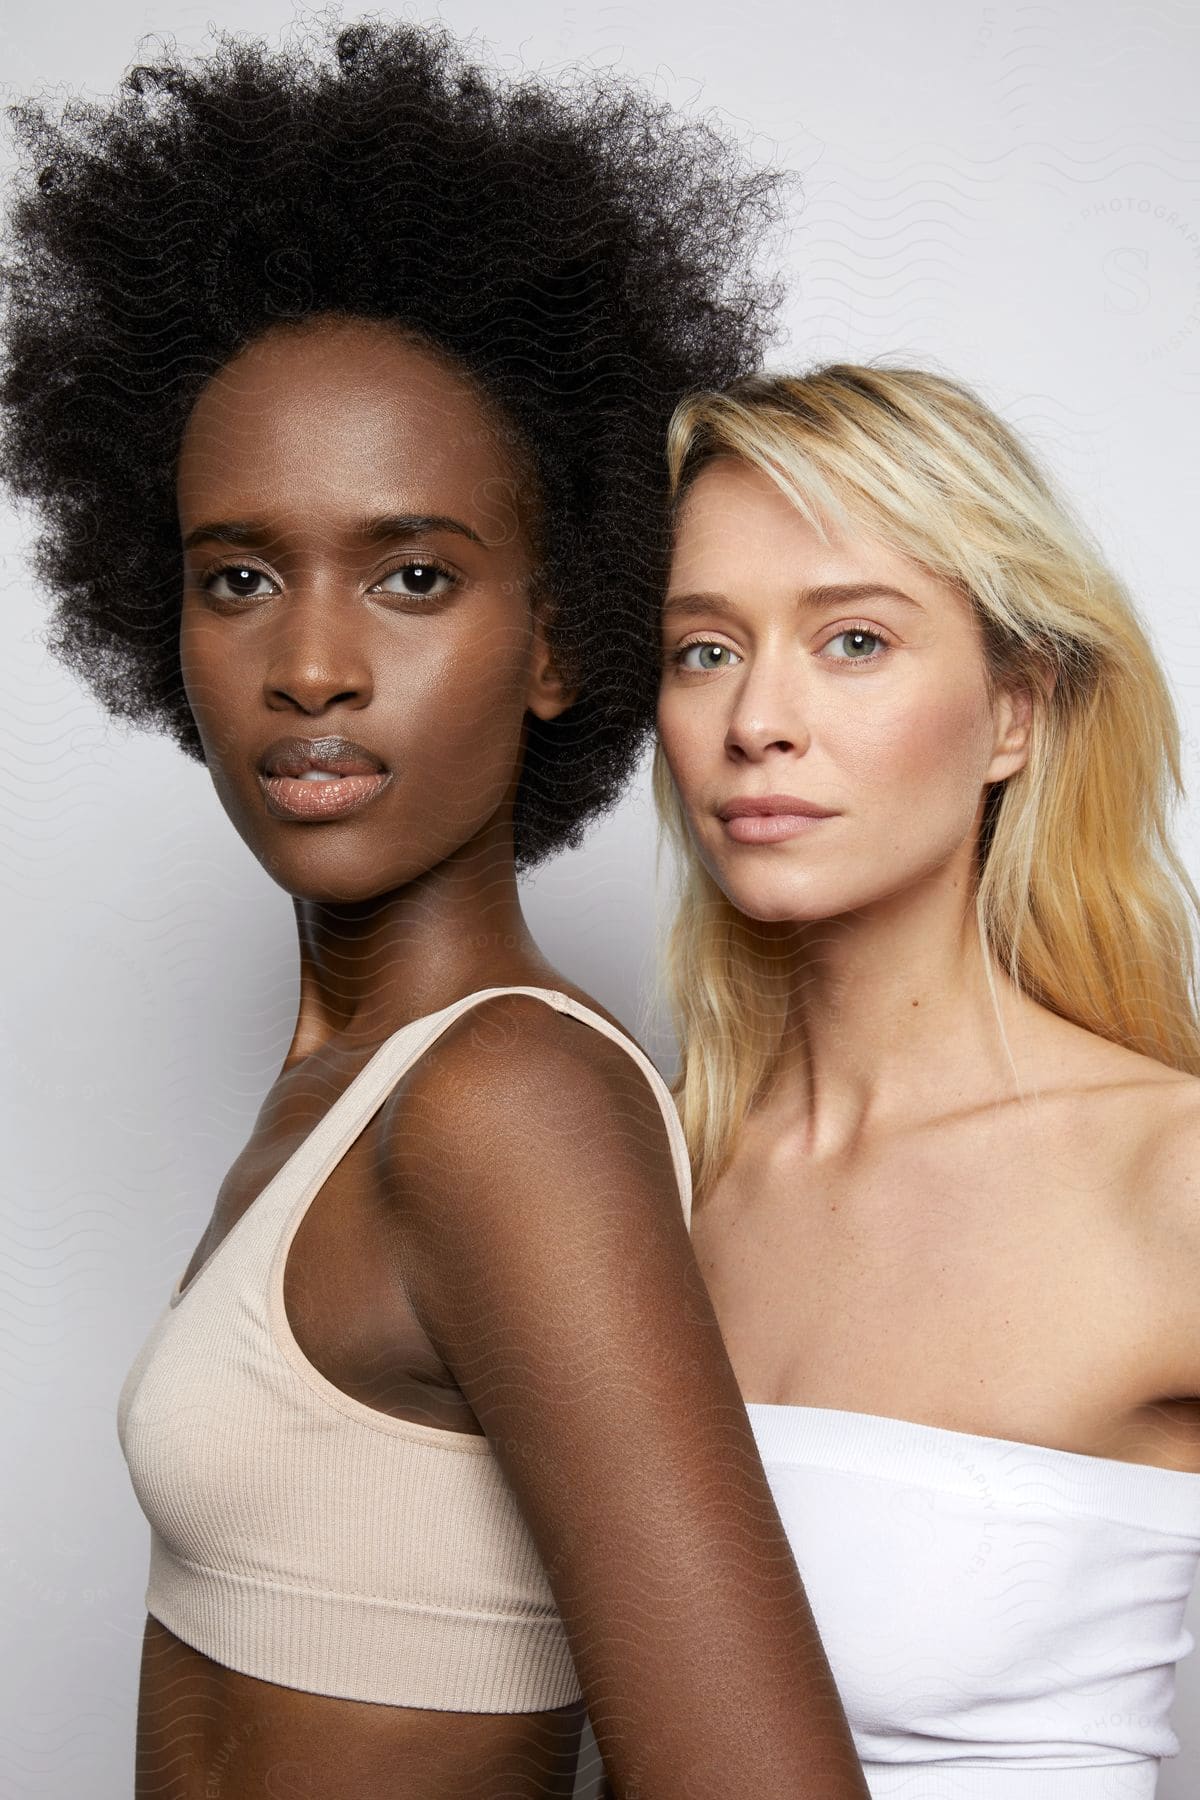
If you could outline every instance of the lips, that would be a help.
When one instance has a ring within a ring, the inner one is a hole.
[[[360,744],[341,736],[314,738],[292,736],[278,739],[266,748],[259,762],[259,771],[268,776],[302,779],[306,777],[371,775],[385,772],[386,766],[380,758]]]
[[[758,797],[745,797],[732,800],[718,809],[718,817],[725,821],[740,818],[756,818],[783,815],[791,817],[825,818],[835,816],[832,810],[790,795],[776,794]]]
[[[791,795],[772,794],[763,796],[734,798],[717,810],[728,840],[741,845],[768,845],[780,843],[815,832],[819,823],[837,816],[834,811]]]
[[[362,745],[341,736],[310,738],[294,736],[278,739],[264,750],[257,773],[268,813],[277,818],[318,823],[338,818],[357,810],[388,786],[393,776],[381,759]]]

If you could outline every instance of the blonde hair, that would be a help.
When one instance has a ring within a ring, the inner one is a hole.
[[[971,391],[954,381],[920,370],[833,365],[799,378],[755,376],[721,393],[695,393],[676,408],[667,440],[671,485],[678,506],[701,467],[715,456],[732,456],[764,472],[819,531],[832,519],[863,525],[966,593],[980,622],[989,679],[1027,688],[1033,704],[1027,766],[988,790],[978,853],[975,910],[984,956],[1044,1007],[1100,1036],[1188,1073],[1200,1074],[1195,935],[1200,902],[1169,836],[1169,807],[1182,791],[1179,726],[1167,683],[1126,590],[1025,449]],[[768,1086],[795,994],[794,926],[753,920],[734,907],[699,860],[660,745],[655,757],[654,788],[662,822],[680,860],[681,892],[664,959],[664,977],[682,1056],[677,1095],[701,1194],[726,1166],[745,1115]]]

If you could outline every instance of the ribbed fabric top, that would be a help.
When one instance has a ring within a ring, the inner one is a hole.
[[[125,1378],[118,1402],[118,1433],[135,1491],[152,1530],[146,1608],[180,1639],[223,1665],[287,1687],[376,1703],[471,1712],[526,1712],[558,1707],[581,1697],[566,1635],[532,1537],[487,1438],[419,1424],[376,1411],[338,1389],[307,1360],[289,1328],[282,1294],[287,1251],[310,1201],[404,1073],[457,1017],[492,994],[526,993],[594,1027],[627,1050],[652,1085],[667,1124],[684,1216],[690,1226],[691,1184],[685,1140],[669,1090],[646,1056],[606,1020],[561,992],[533,987],[486,988],[404,1027],[385,1042],[181,1291],[178,1282]]]
[[[1200,1561],[1200,1475],[835,1409],[754,1403],[747,1410],[875,1800],[1151,1800],[1159,1762],[1179,1749],[1169,1722],[1176,1662],[1194,1646],[1182,1619]]]

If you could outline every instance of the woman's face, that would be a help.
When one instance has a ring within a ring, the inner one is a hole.
[[[971,605],[955,587],[862,530],[833,531],[824,540],[765,475],[733,458],[708,462],[694,481],[681,510],[664,617],[664,670],[658,714],[661,739],[700,857],[738,909],[761,920],[818,921],[883,902],[933,877],[968,880],[986,786],[1023,766],[1027,749],[1028,704],[1021,694],[989,694],[981,636]]]
[[[475,387],[446,361],[382,323],[326,319],[267,332],[209,381],[189,417],[179,460],[177,490],[185,568],[180,647],[185,688],[219,797],[244,840],[276,880],[295,896],[351,902],[386,892],[491,838],[516,789],[527,709],[550,718],[567,704],[531,606],[529,531],[514,463]],[[359,772],[319,781],[304,765],[320,757]],[[364,755],[327,741],[349,739]]]

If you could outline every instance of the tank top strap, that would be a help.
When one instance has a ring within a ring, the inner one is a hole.
[[[692,1187],[690,1157],[681,1120],[670,1090],[661,1074],[643,1050],[622,1031],[595,1011],[557,990],[526,987],[522,988],[486,990],[490,992],[522,992],[544,998],[558,1009],[591,1026],[622,1048],[642,1071],[656,1097],[667,1129],[675,1175],[685,1221],[690,1231],[692,1202]]]
[[[255,1200],[249,1205],[184,1287],[180,1276],[168,1301],[168,1310],[177,1307],[214,1265],[223,1264],[228,1274],[248,1255],[265,1257],[263,1277],[281,1243],[285,1250],[315,1195],[403,1076],[455,1020],[487,998],[506,993],[525,993],[593,1027],[623,1047],[644,1073],[658,1101],[668,1131],[677,1186],[686,1225],[690,1231],[692,1190],[687,1146],[670,1091],[650,1060],[626,1035],[590,1009],[557,990],[531,986],[505,986],[476,990],[434,1013],[409,1022],[387,1039],[348,1085]]]
[[[667,1083],[644,1052],[626,1034],[597,1013],[560,991],[529,985],[510,985],[480,989],[396,1033],[380,1049],[313,1131],[306,1145],[316,1167],[332,1169],[402,1077],[456,1020],[489,997],[513,993],[539,998],[555,1009],[593,1027],[625,1050],[645,1075],[657,1100],[667,1129],[677,1186],[686,1225],[690,1228],[692,1195],[690,1161],[681,1122]]]

